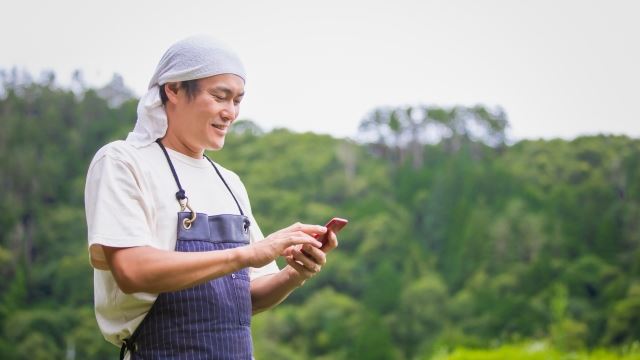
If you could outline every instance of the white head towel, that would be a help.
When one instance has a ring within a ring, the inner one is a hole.
[[[165,135],[167,128],[167,117],[159,93],[159,86],[171,82],[199,79],[221,74],[234,74],[246,81],[245,70],[240,60],[235,53],[223,44],[207,36],[201,35],[187,38],[177,42],[170,47],[162,57],[150,82],[147,93],[140,99],[137,109],[138,117],[133,131],[128,134],[126,141],[137,147],[142,147],[152,143]]]

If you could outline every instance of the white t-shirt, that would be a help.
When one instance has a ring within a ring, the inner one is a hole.
[[[91,263],[94,268],[94,291],[96,316],[98,324],[105,338],[118,346],[133,333],[155,301],[157,294],[145,293],[124,294],[118,287],[110,271],[103,252],[102,245],[113,247],[149,246],[166,250],[174,250],[177,236],[177,213],[181,210],[175,196],[178,189],[164,154],[158,144],[154,143],[138,149],[124,141],[116,141],[105,146],[96,153],[89,167],[85,191],[85,205],[88,228],[88,238]],[[239,214],[238,208],[231,195],[209,162],[205,158],[195,159],[172,150],[167,149],[184,190],[194,211],[210,215],[223,214]],[[244,213],[250,220],[250,242],[254,243],[264,238],[252,214],[246,189],[236,174],[216,164],[219,170],[236,197]],[[273,262],[263,268],[250,268],[251,279],[278,272],[277,264]]]

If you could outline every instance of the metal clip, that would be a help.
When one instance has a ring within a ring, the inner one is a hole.
[[[190,219],[186,218],[183,220],[183,226],[185,230],[189,230],[190,229],[193,222],[195,222],[197,215],[195,211],[191,208],[188,202],[188,198],[184,198],[186,199],[183,201],[181,199],[180,204],[182,208],[181,211],[183,211],[187,208],[191,213],[191,217]]]
[[[184,198],[179,200],[179,204],[181,208],[181,211],[183,211],[189,206],[188,203],[188,197],[186,197]]]

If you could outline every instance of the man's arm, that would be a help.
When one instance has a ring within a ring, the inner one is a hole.
[[[147,246],[124,248],[116,248],[103,246],[104,253],[112,273],[120,289],[127,294],[138,292],[156,293],[174,291],[191,287],[209,280],[238,270],[249,263],[248,254],[241,252],[245,249],[238,248],[219,251],[201,252],[179,252],[162,250]]]
[[[277,305],[287,298],[292,291],[304,284],[304,282],[318,273],[326,262],[326,253],[337,247],[338,243],[335,233],[330,232],[327,237],[328,241],[321,249],[311,246],[306,245],[289,247],[285,252],[285,255],[288,265],[278,273],[271,275],[261,277],[251,281],[251,287],[252,309],[254,314],[264,311]]]
[[[219,251],[199,252],[181,252],[162,250],[146,246],[123,248],[108,247],[103,246],[106,259],[112,273],[120,289],[125,293],[146,292],[156,293],[174,291],[190,287],[230,273],[246,267],[260,267],[269,263],[279,256],[285,253],[285,249],[298,245],[305,245],[317,249],[322,244],[310,235],[327,232],[324,227],[297,223],[276,233],[272,234],[260,242],[247,246]]]

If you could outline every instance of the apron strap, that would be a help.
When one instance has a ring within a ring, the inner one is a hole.
[[[182,205],[182,201],[186,198],[186,194],[180,183],[179,179],[171,160],[166,149],[162,143],[160,138],[159,138],[155,141],[159,145],[163,152],[166,158],[169,165],[175,181],[179,189],[179,190],[176,194],[176,198]]]
[[[218,168],[211,159],[204,154],[203,154],[205,158],[209,161],[224,184],[233,198],[239,210],[240,214],[244,216],[243,210],[242,209],[240,205],[233,192],[225,180]]]
[[[176,171],[173,165],[168,153],[166,149],[162,143],[159,137],[155,142],[159,145],[163,152],[168,163],[175,181],[179,189],[179,190],[176,194],[176,198],[181,205],[187,197],[185,191],[182,187],[180,182]],[[239,210],[240,214],[244,216],[244,213],[238,201],[233,192],[222,175],[218,168],[210,158],[203,154],[213,167],[219,177],[220,178],[231,195]]]

